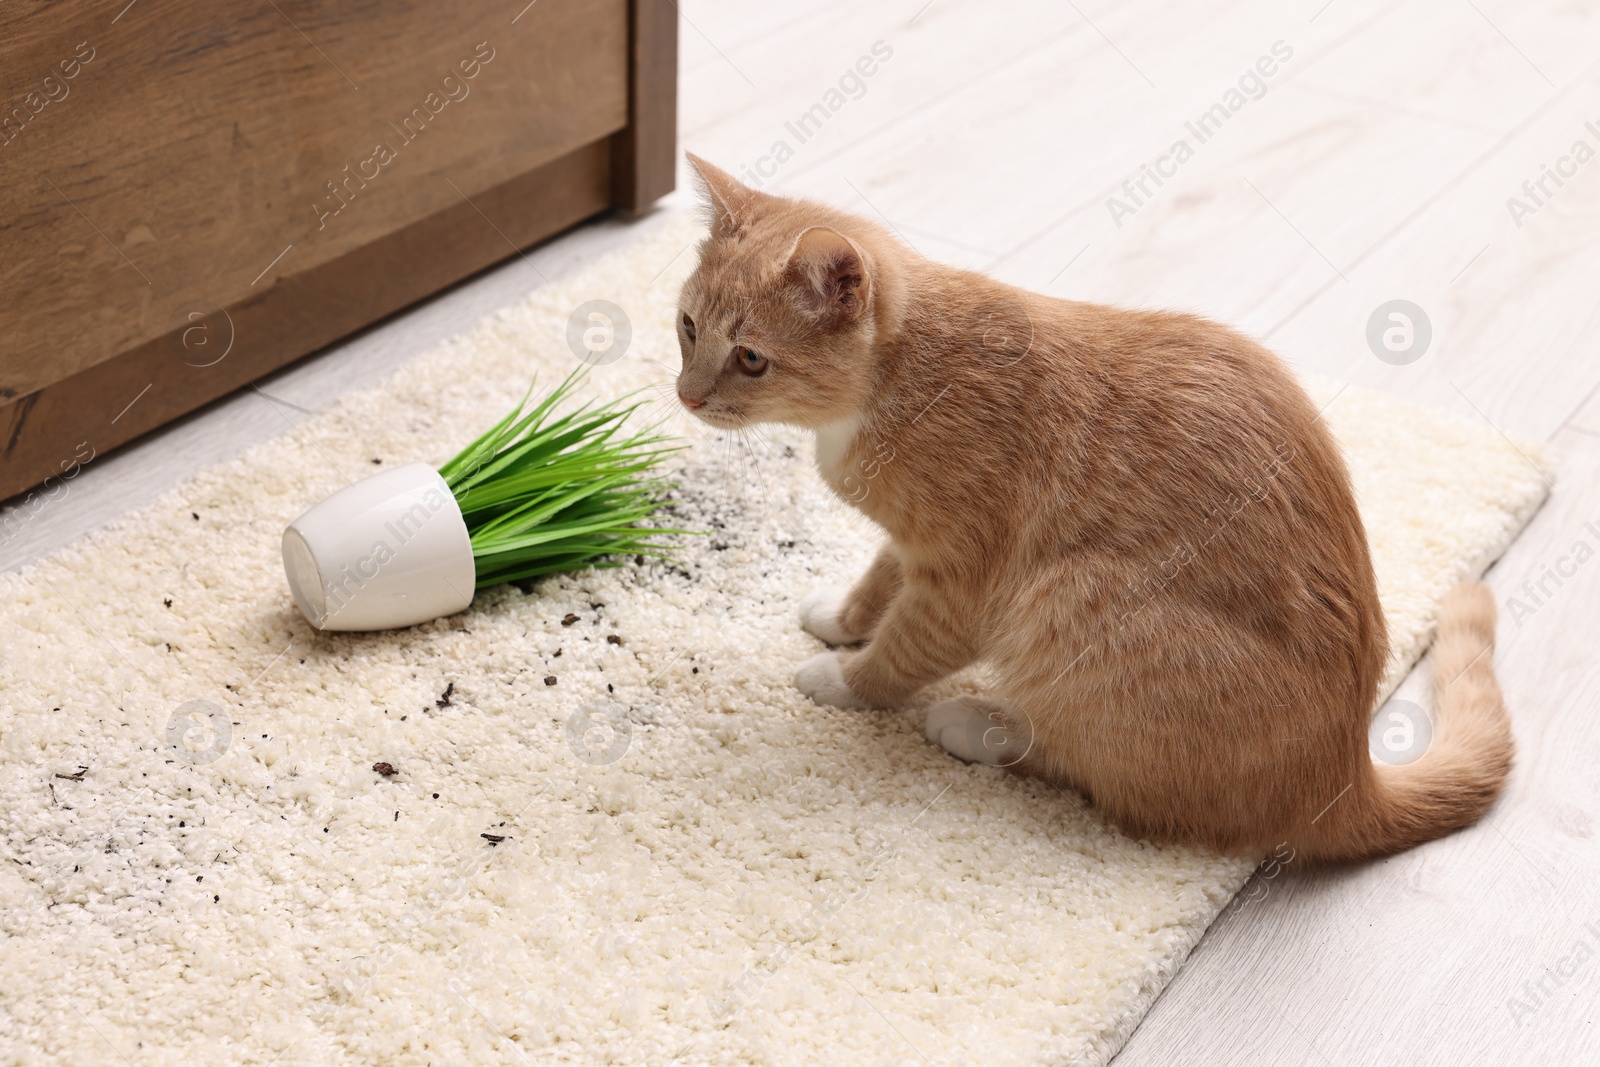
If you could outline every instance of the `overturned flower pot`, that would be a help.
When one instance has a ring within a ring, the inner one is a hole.
[[[616,556],[664,555],[652,535],[682,532],[642,525],[663,503],[670,485],[651,474],[665,456],[679,450],[651,432],[620,437],[621,425],[639,404],[604,403],[557,416],[552,412],[584,376],[579,370],[526,413],[527,400],[438,471],[420,462],[382,472],[335,493],[290,523],[282,538],[284,567],[295,602],[313,626],[323,630],[354,631],[405,627],[458,612],[470,605],[475,589],[591,566],[613,566]]]
[[[444,478],[426,463],[411,463],[364,479],[333,494],[296,519],[283,533],[282,547],[285,569],[292,594],[302,613],[319,629],[345,631],[405,627],[464,610],[472,600],[476,584],[476,569],[471,538],[458,502]]]

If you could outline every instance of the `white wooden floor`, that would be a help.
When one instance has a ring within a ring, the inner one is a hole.
[[[681,143],[736,173],[750,167],[772,190],[801,193],[884,218],[920,252],[1060,296],[1197,310],[1253,332],[1298,367],[1460,412],[1514,437],[1549,442],[1560,473],[1552,501],[1489,577],[1503,603],[1558,564],[1569,573],[1516,622],[1502,614],[1499,665],[1521,752],[1509,795],[1480,826],[1382,863],[1334,872],[1283,871],[1213,928],[1119,1058],[1119,1064],[1600,1064],[1600,654],[1600,561],[1572,566],[1577,541],[1600,551],[1600,166],[1600,28],[1600,6],[1561,0],[1123,0],[913,0],[756,5],[727,0],[682,0]],[[541,282],[529,265],[517,260],[259,385],[278,405],[248,390],[92,466],[0,547],[0,566],[16,567],[151,499],[196,469],[273,435]],[[1434,337],[1421,358],[1400,367],[1380,361],[1366,344],[1367,319],[1380,304],[1402,297],[1425,309]],[[653,221],[591,224],[530,254],[540,271],[554,279]],[[1203,144],[1189,129],[1264,57],[1264,76]],[[1121,190],[1183,138],[1194,152],[1136,198]],[[803,142],[788,126],[817,104],[838,106]],[[874,72],[829,98],[863,56]],[[1132,210],[1115,220],[1106,199],[1115,194]]]

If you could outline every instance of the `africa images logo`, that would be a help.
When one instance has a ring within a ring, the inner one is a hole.
[[[427,92],[421,103],[400,118],[399,125],[390,120],[389,126],[397,135],[395,139],[377,142],[370,157],[357,161],[354,173],[347,163],[338,176],[325,182],[328,192],[327,203],[319,200],[311,204],[320,230],[325,229],[328,220],[338,215],[389,166],[399,158],[400,150],[412,142],[452,103],[463,103],[471,93],[471,82],[497,54],[486,41],[476,45],[472,56],[462,60],[440,80],[440,89]]]
[[[831,118],[843,110],[850,101],[860,101],[868,92],[868,81],[893,57],[894,49],[881,39],[871,44],[870,55],[861,55],[852,67],[846,69],[821,98],[793,120],[784,123],[784,131],[793,138],[793,144],[787,136],[776,139],[767,152],[752,163],[741,165],[738,176],[746,185],[758,189],[796,155],[797,148],[813,138]]]
[[[1295,55],[1293,48],[1281,39],[1271,44],[1270,55],[1263,55],[1240,75],[1235,85],[1227,89],[1219,100],[1193,120],[1183,123],[1188,135],[1173,143],[1167,152],[1142,165],[1139,173],[1122,184],[1122,197],[1114,194],[1105,202],[1111,219],[1120,230],[1124,219],[1133,215],[1150,201],[1167,180],[1176,177],[1181,166],[1195,157],[1198,147],[1212,139],[1228,121],[1251,101],[1264,97],[1268,90],[1268,80]]]
[[[357,561],[353,571],[348,563],[341,568],[341,575],[326,582],[325,587],[327,617],[334,616],[352,601],[357,593],[378,576],[383,567],[396,558],[397,550],[414,538],[428,521],[446,506],[445,496],[437,488],[429,487],[416,502],[396,519],[384,523],[384,530],[395,540],[393,545],[382,539],[375,541],[368,555]]]

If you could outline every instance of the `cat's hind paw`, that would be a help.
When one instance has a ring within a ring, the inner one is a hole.
[[[1020,762],[1032,746],[1032,733],[1027,724],[1013,721],[1014,715],[1005,714],[1000,704],[972,696],[963,696],[937,702],[929,707],[924,728],[926,738],[960,760],[1004,767]]]
[[[815,702],[846,709],[859,710],[867,709],[871,706],[854,693],[845,679],[839,655],[831,651],[817,654],[802,663],[797,669],[794,680],[797,688]]]
[[[845,587],[831,586],[817,589],[806,595],[801,601],[799,607],[800,622],[803,629],[827,643],[834,645],[850,644],[860,638],[847,632],[840,623],[848,599],[849,589]]]

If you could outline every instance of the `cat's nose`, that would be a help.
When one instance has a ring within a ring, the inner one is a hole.
[[[705,404],[705,399],[704,397],[695,398],[679,389],[678,396],[685,407],[691,410],[697,409]]]

